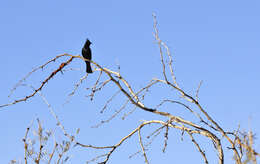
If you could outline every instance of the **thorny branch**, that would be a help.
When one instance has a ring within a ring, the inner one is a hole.
[[[50,63],[50,61],[54,61],[58,58],[62,56],[71,56],[71,58],[66,62],[60,64],[59,68],[52,72],[42,83],[37,89],[35,89],[33,93],[27,96],[26,96],[23,98],[16,100],[11,103],[2,105],[0,105],[0,108],[16,104],[17,103],[28,100],[29,99],[34,96],[35,96],[36,93],[40,91],[51,78],[52,78],[59,72],[67,65],[72,61],[74,57],[70,55],[66,54],[58,56],[51,60],[47,62],[47,63],[35,69],[27,75],[21,80],[19,82],[14,88],[12,91],[13,92],[17,87],[21,85],[22,81],[23,81],[27,78],[34,72],[40,68],[42,68],[48,64]]]

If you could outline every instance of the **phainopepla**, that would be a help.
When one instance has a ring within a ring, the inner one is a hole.
[[[85,43],[83,48],[82,49],[82,56],[86,59],[92,60],[90,59],[92,59],[92,55],[90,47],[91,43],[91,42],[87,39]],[[92,73],[92,71],[91,66],[89,61],[85,61],[86,63],[86,72],[88,73]]]

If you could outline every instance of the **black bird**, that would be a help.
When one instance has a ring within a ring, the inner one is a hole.
[[[86,59],[92,60],[90,59],[92,59],[92,55],[90,47],[91,43],[88,39],[87,39],[85,43],[83,48],[82,49],[82,56]],[[90,62],[89,61],[85,61],[86,63],[86,72],[89,73],[93,73],[92,69],[91,68]]]

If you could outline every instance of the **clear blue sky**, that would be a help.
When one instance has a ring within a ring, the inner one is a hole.
[[[78,55],[84,42],[87,37],[93,42],[92,49],[94,61],[112,69],[116,69],[116,63],[120,63],[122,75],[138,89],[154,77],[161,77],[161,68],[159,64],[159,51],[152,36],[153,28],[152,12],[157,14],[161,39],[167,43],[174,57],[176,74],[182,88],[190,93],[194,93],[200,80],[204,81],[199,95],[201,103],[212,117],[223,127],[227,130],[235,130],[240,123],[241,129],[251,129],[259,136],[260,130],[259,111],[260,75],[260,45],[260,2],[255,0],[249,1],[225,0],[213,1],[200,0],[194,1],[178,1],[174,0],[158,1],[153,0],[149,1],[121,1],[117,0],[97,1],[81,0],[77,1],[47,0],[43,1],[22,0],[18,1],[0,1],[0,48],[1,52],[0,69],[1,76],[0,83],[0,104],[4,104],[29,93],[30,89],[23,87],[18,89],[11,99],[7,97],[12,87],[29,71],[59,54],[66,53]],[[150,114],[138,110],[124,121],[120,121],[120,117],[98,129],[91,129],[90,126],[97,124],[100,120],[108,118],[112,113],[106,112],[103,116],[99,112],[106,98],[113,94],[109,89],[99,93],[97,100],[91,101],[85,97],[87,93],[85,89],[92,84],[97,76],[97,72],[84,82],[69,104],[62,106],[73,87],[85,73],[85,66],[83,62],[77,59],[69,67],[79,71],[70,71],[60,74],[49,82],[43,93],[59,115],[61,120],[68,131],[73,132],[77,127],[82,128],[78,138],[84,144],[95,143],[100,146],[113,144],[140,124],[139,120],[159,119]],[[55,129],[55,121],[40,97],[36,96],[27,102],[11,106],[0,112],[0,127],[1,133],[0,146],[0,163],[7,163],[12,159],[23,159],[23,146],[22,139],[26,129],[32,119],[39,118],[46,129]],[[180,132],[172,130],[167,154],[161,153],[163,136],[159,137],[148,153],[151,163],[202,163],[201,157],[187,137],[181,142]],[[128,160],[128,155],[134,153],[138,147],[136,135],[112,155],[110,163],[140,163],[144,161],[140,155]],[[47,69],[38,72],[26,81],[27,84],[33,84],[36,88],[45,77],[58,66],[58,62]],[[68,163],[83,163],[92,157],[89,152],[80,148],[70,152],[73,156]],[[165,94],[156,89],[151,95],[162,95],[148,97],[147,104],[156,104]],[[203,137],[203,142],[206,150],[211,149],[213,144]],[[207,153],[211,163],[216,163],[213,149]],[[119,103],[115,102],[109,110],[113,111],[117,109]],[[228,154],[225,158],[229,164],[233,155]],[[257,139],[255,148],[260,151],[260,143]],[[173,111],[178,109],[174,106]]]

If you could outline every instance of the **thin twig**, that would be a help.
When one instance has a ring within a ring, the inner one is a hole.
[[[144,146],[143,145],[141,134],[140,129],[138,129],[138,133],[139,141],[143,154],[143,155],[145,159],[145,163],[148,164],[149,164],[145,150]]]
[[[199,95],[198,97],[200,89],[200,88],[202,84],[203,81],[201,80],[196,91],[196,101],[199,101]]]
[[[102,75],[103,71],[101,70],[97,79],[93,87],[92,88],[92,92],[90,96],[91,98],[89,99],[93,100],[96,90],[96,88],[99,82]]]
[[[115,113],[106,120],[102,120],[99,124],[92,126],[92,128],[97,128],[104,124],[104,123],[108,123],[109,122],[114,118],[124,109],[125,109],[126,105],[128,104],[129,100],[127,100],[121,107],[119,110],[115,111]]]
[[[24,138],[23,137],[24,147],[24,156],[25,164],[29,163],[28,162],[28,158],[27,156],[28,150],[28,145],[26,141],[27,141],[27,137],[30,129],[33,123],[33,121],[31,121],[30,125],[26,128],[26,132]]]
[[[39,139],[39,143],[40,141],[39,146],[39,151],[36,161],[35,159],[35,163],[39,164],[42,157],[42,155],[43,143],[42,142],[43,138],[42,134],[43,130],[39,119],[37,119],[38,125],[38,134],[37,132]]]
[[[70,99],[75,93],[80,85],[81,85],[83,81],[87,79],[88,75],[89,74],[85,74],[82,78],[81,77],[79,82],[75,84],[73,91],[69,94],[67,99],[65,103],[63,105],[67,103],[69,103]]]
[[[168,137],[169,128],[168,125],[164,127],[166,127],[166,130],[164,136],[164,146],[162,151],[165,153],[166,147],[167,147]]]
[[[109,98],[106,102],[104,106],[100,112],[101,113],[103,113],[105,109],[106,109],[108,105],[120,92],[120,91],[119,89],[116,93],[111,96],[111,98]]]
[[[58,145],[56,141],[54,136],[53,135],[54,141],[54,147],[52,152],[49,156],[48,164],[50,164],[56,150]]]
[[[208,160],[207,159],[204,150],[203,152],[199,145],[194,138],[192,134],[188,131],[187,132],[191,138],[191,140],[195,145],[198,150],[201,154],[204,160],[205,164],[208,164]]]

